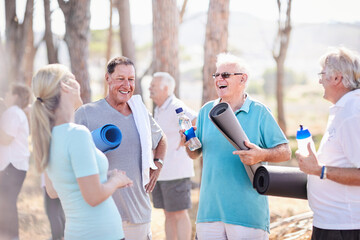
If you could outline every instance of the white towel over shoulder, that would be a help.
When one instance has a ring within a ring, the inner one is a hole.
[[[150,127],[149,112],[144,104],[140,95],[133,95],[131,99],[128,102],[129,105],[132,111],[136,126],[138,130],[140,137],[141,148],[142,160],[142,175],[143,187],[149,183],[150,177],[150,168],[157,169],[157,168],[153,161],[152,146],[151,125]]]

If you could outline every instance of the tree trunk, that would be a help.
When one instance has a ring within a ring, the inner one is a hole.
[[[157,71],[167,72],[174,77],[176,82],[175,95],[179,96],[179,60],[178,53],[179,43],[178,39],[179,19],[179,13],[177,7],[176,0],[152,0],[153,20],[153,72],[159,72]]]
[[[286,134],[286,123],[284,110],[283,97],[284,69],[284,61],[278,60],[280,61],[276,61],[277,67],[277,72],[276,77],[277,75],[276,88],[277,110],[278,112],[278,123],[283,132]]]
[[[273,55],[274,60],[276,61],[277,67],[276,95],[277,101],[278,123],[283,132],[287,135],[286,118],[285,120],[284,102],[283,97],[284,95],[283,90],[284,80],[284,65],[286,58],[288,48],[290,39],[291,27],[291,4],[292,0],[286,0],[287,2],[285,6],[286,14],[282,14],[283,10],[281,4],[281,0],[277,0],[279,16],[278,25],[278,33],[276,38],[274,42]],[[284,20],[282,16],[286,18]]]
[[[84,103],[87,103],[91,101],[91,95],[90,82],[88,70],[88,65],[87,61],[89,54],[88,47],[89,43],[90,27],[89,29],[90,21],[90,0],[70,0],[66,1],[62,0],[58,0],[59,5],[62,10],[64,14],[66,27],[65,40],[68,46],[71,64],[71,69],[77,80],[80,84],[81,88],[81,96]]]
[[[135,46],[132,35],[132,28],[130,16],[130,7],[129,0],[118,0],[116,5],[118,10],[119,16],[120,35],[121,47],[122,56],[124,56],[132,60],[135,65],[136,61],[135,50]],[[141,84],[138,78],[136,76],[135,89],[134,94],[142,94]]]
[[[48,62],[49,64],[58,63],[58,54],[54,44],[53,35],[51,25],[51,17],[50,4],[50,0],[44,0],[44,7],[45,27],[45,34],[44,38],[46,43],[47,51]]]
[[[113,4],[113,0],[110,0],[109,17],[109,26],[108,33],[107,46],[106,59],[108,63],[110,59],[111,58],[112,46],[113,29],[112,24],[112,16]],[[104,97],[106,97],[108,93],[108,85],[106,80],[104,77],[103,83],[104,93]]]
[[[23,75],[25,84],[29,86],[31,85],[32,78],[33,76],[33,72],[34,60],[36,52],[38,47],[34,47],[34,36],[32,24],[33,24],[33,19],[29,17],[29,25],[31,26],[27,32],[27,38],[26,36],[27,41],[25,42],[24,61],[22,61],[23,66],[22,64],[21,70],[22,68],[22,72],[21,74]]]
[[[7,79],[5,84],[7,85],[14,82],[19,82],[26,83],[25,74],[26,70],[24,68],[25,64],[24,61],[28,57],[25,55],[29,53],[29,51],[26,47],[27,47],[28,38],[32,33],[32,20],[34,0],[28,0],[26,3],[25,13],[23,23],[19,24],[18,18],[16,14],[16,1],[12,0],[6,0],[5,3],[6,27],[6,49],[7,53],[8,73]]]
[[[208,14],[208,18],[206,28],[206,34],[204,52],[203,82],[203,91],[202,102],[203,104],[218,97],[217,96],[214,86],[214,81],[212,75],[216,70],[216,57],[219,53],[227,51],[228,31],[229,7],[229,0],[210,0]]]
[[[7,54],[4,47],[1,35],[1,32],[0,34],[0,72],[3,74],[0,74],[0,97],[4,98],[5,94],[6,91],[8,70],[7,65]]]

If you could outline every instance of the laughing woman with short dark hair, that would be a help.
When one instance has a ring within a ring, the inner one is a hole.
[[[6,109],[1,116],[0,121],[0,214],[0,239],[19,239],[19,230],[17,206],[17,200],[27,172],[29,168],[29,157],[30,155],[28,143],[29,131],[29,124],[24,109],[30,104],[30,89],[26,86],[17,84],[12,86],[10,90],[6,94],[4,101]]]

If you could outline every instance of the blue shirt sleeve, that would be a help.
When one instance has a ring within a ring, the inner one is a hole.
[[[288,143],[288,141],[285,135],[277,123],[270,111],[266,108],[265,107],[264,113],[260,122],[261,122],[260,126],[261,138],[261,147],[264,148],[272,148],[284,143]]]

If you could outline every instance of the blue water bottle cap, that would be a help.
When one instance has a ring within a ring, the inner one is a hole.
[[[300,124],[300,129],[298,130],[296,135],[296,139],[304,139],[312,136],[311,135],[311,134],[309,130],[308,129],[304,129],[302,124],[301,126]]]
[[[183,112],[183,110],[180,106],[180,108],[178,108],[175,110],[177,114]]]

